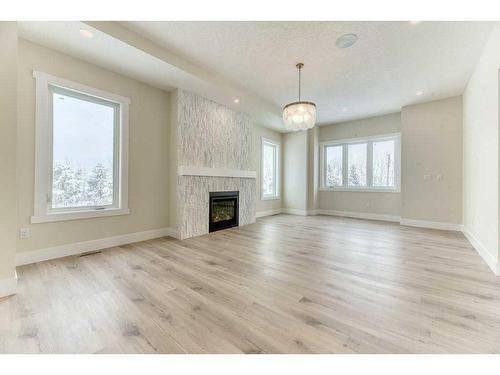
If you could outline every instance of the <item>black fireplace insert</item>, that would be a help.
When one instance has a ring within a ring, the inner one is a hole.
[[[227,192],[210,192],[209,207],[209,232],[212,232],[232,227],[238,226],[239,222],[239,191],[229,191]]]

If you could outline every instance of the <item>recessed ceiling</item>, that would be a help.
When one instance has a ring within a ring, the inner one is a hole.
[[[407,22],[123,22],[125,27],[163,46],[167,49],[191,62],[220,75],[280,107],[296,99],[297,87],[296,62],[305,62],[302,78],[303,99],[315,102],[318,110],[318,124],[325,124],[398,111],[405,105],[462,94],[492,27],[492,22],[423,22],[415,23]],[[357,34],[358,41],[348,49],[338,49],[335,44],[338,37],[350,33]]]

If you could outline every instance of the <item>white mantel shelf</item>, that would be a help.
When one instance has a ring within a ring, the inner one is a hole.
[[[201,167],[183,166],[179,166],[177,175],[182,176],[194,176],[217,177],[221,177],[244,178],[256,178],[256,171],[245,170],[241,170],[218,168]]]

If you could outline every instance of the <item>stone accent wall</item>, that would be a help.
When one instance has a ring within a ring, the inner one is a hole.
[[[250,170],[252,161],[252,125],[249,115],[234,111],[224,106],[186,91],[178,90],[178,164],[182,166],[189,166],[246,170]]]
[[[244,170],[251,170],[253,141],[252,134],[253,128],[249,115],[234,111],[222,105],[183,90],[177,90],[177,117],[176,126],[177,166],[187,166]],[[256,182],[254,178],[209,177],[191,176],[177,176],[176,192],[177,202],[176,217],[178,237],[183,239],[208,233],[209,205],[209,193],[213,191],[239,191],[239,226],[255,222]]]

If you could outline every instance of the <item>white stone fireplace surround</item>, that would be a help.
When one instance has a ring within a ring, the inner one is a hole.
[[[173,102],[176,107],[174,123],[174,139],[176,167],[176,224],[178,237],[184,239],[209,233],[209,193],[219,191],[239,191],[239,226],[255,222],[256,171],[251,170],[252,150],[252,125],[248,115],[235,111],[212,101],[182,90],[175,91],[176,98]]]

